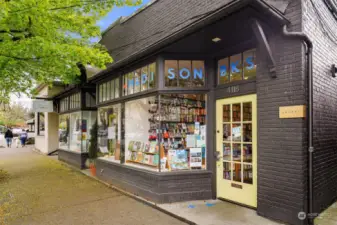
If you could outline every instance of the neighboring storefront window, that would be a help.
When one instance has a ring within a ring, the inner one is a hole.
[[[119,98],[119,78],[115,78],[115,79],[109,81],[101,84],[98,86],[99,90],[99,102],[103,102],[112,100],[118,98]]]
[[[65,150],[69,150],[69,131],[70,115],[68,114],[64,114],[59,116],[59,148]]]
[[[141,68],[139,68],[131,72],[127,73],[122,76],[123,82],[123,96],[129,95],[152,89],[155,87],[156,75],[156,63],[152,63],[145,66]]]
[[[168,87],[203,87],[205,84],[205,68],[204,61],[194,60],[165,60],[165,86]]]
[[[225,84],[231,82],[244,80],[255,79],[256,77],[256,49],[252,49],[242,53],[238,54],[222,59],[218,61],[218,84]]]
[[[69,98],[67,97],[65,98],[60,100],[60,110],[58,111],[63,112],[69,110]]]
[[[125,160],[126,164],[150,170],[158,171],[159,163],[159,149],[157,143],[157,131],[159,123],[158,112],[158,97],[149,97],[130,101],[125,103]]]
[[[172,94],[168,95],[162,95],[160,102],[160,113],[162,140],[160,141],[161,171],[195,170],[196,169],[206,169],[206,95],[202,94]]]
[[[39,112],[37,115],[38,119],[38,130],[37,134],[40,136],[43,136],[45,133],[45,116],[43,112]]]
[[[92,93],[86,92],[85,95],[85,103],[86,107],[95,107],[96,103],[96,97],[94,93]]]
[[[117,104],[112,106],[104,107],[98,109],[98,146],[100,154],[103,158],[111,161],[120,162],[121,148],[121,104]]]
[[[88,152],[90,143],[91,135],[91,131],[97,119],[97,112],[95,111],[82,111],[82,117],[81,124],[80,128],[82,133],[81,137],[82,139],[82,152]]]
[[[69,150],[75,151],[77,152],[81,152],[81,142],[82,138],[81,131],[81,112],[76,112],[70,114],[69,139]]]

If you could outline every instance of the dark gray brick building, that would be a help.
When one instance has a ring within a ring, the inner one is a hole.
[[[332,65],[337,63],[337,55],[334,51],[337,44],[337,5],[330,0],[156,0],[129,17],[119,19],[104,32],[101,44],[106,45],[115,62],[91,78],[89,82],[96,83],[99,130],[99,149],[104,156],[97,160],[97,176],[111,184],[157,203],[203,199],[218,198],[254,208],[259,215],[291,224],[300,225],[310,224],[313,218],[333,203],[337,198],[337,108],[337,78],[333,78]],[[307,217],[298,217],[302,211]]]

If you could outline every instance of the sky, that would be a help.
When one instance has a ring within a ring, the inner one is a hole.
[[[99,21],[97,23],[98,27],[99,25],[101,29],[101,31],[103,31],[108,28],[110,24],[111,24],[119,18],[119,17],[124,16],[128,16],[130,15],[145,4],[146,4],[151,1],[149,0],[143,0],[142,4],[138,6],[130,7],[116,7],[111,10],[108,14],[108,15],[103,18]],[[11,95],[11,103],[21,104],[25,107],[27,108],[31,108],[31,99],[26,96],[21,96],[19,99],[16,95]]]

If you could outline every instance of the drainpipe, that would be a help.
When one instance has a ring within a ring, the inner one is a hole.
[[[314,225],[313,210],[313,154],[314,150],[313,141],[313,82],[312,59],[312,53],[313,45],[311,41],[308,36],[301,32],[288,32],[285,24],[283,30],[283,35],[288,38],[302,40],[306,44],[307,48],[306,52],[307,60],[306,59],[307,65],[308,89],[308,94],[309,98],[308,105],[308,158],[308,164],[309,168],[308,173],[308,182],[309,180],[308,189],[308,219],[309,225]]]

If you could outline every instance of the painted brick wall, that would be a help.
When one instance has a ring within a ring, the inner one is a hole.
[[[277,220],[281,220],[291,224],[305,224],[305,221],[298,220],[298,213],[302,211],[306,211],[306,180],[307,168],[305,147],[306,145],[306,120],[301,118],[297,119],[279,119],[279,106],[306,105],[306,79],[304,75],[304,50],[302,42],[297,40],[286,40],[281,33],[282,28],[280,26],[280,34],[275,34],[269,38],[276,62],[276,70],[277,78],[271,78],[268,72],[265,56],[262,52],[258,52],[257,86],[258,136],[258,204],[257,209],[258,214]],[[285,16],[292,22],[287,29],[290,31],[301,31],[302,23],[301,0],[292,0],[286,10]]]
[[[322,0],[303,0],[303,27],[305,32],[313,42],[313,58],[314,92],[314,145],[315,149],[314,156],[314,196],[315,212],[320,212],[332,203],[337,197],[337,105],[337,78],[332,78],[330,71],[331,64],[337,63],[337,55],[336,51],[337,45],[337,22]]]

